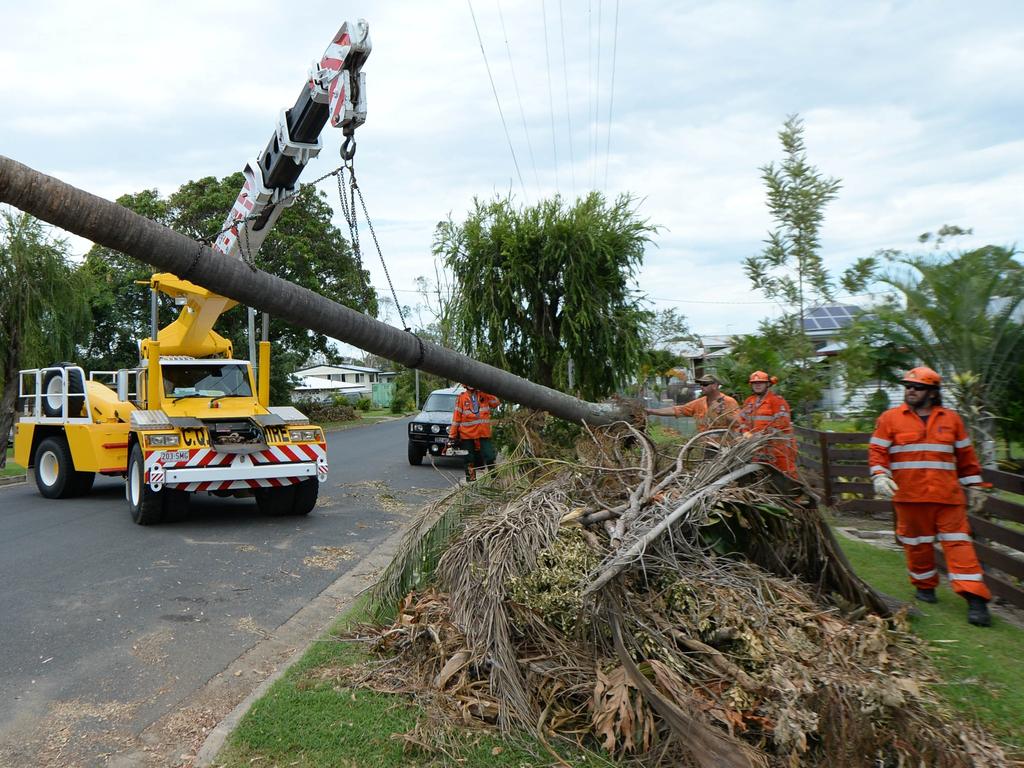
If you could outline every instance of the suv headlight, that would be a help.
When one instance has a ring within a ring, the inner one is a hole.
[[[410,432],[423,432],[425,429],[425,425],[418,423],[411,423],[410,426]]]
[[[440,432],[441,428],[440,426],[435,424],[436,425],[431,425],[431,429],[430,427],[432,433],[436,434]]]
[[[315,442],[320,441],[320,430],[313,428],[315,429],[292,429],[288,431],[290,442]]]
[[[174,433],[168,434],[152,434],[146,436],[146,442],[148,447],[177,447],[180,443],[180,438],[178,434]]]

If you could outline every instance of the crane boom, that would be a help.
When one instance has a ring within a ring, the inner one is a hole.
[[[346,20],[335,34],[318,63],[313,65],[294,105],[280,113],[277,125],[264,150],[245,165],[243,186],[212,247],[216,251],[232,258],[253,259],[283,210],[293,203],[299,177],[310,160],[316,157],[322,149],[321,133],[327,123],[342,129],[345,140],[343,151],[354,152],[353,138],[355,129],[366,121],[366,98],[365,75],[361,70],[372,49],[367,22],[361,19],[352,25]],[[158,333],[162,354],[186,354],[204,356],[230,353],[230,344],[212,329],[220,316],[238,303],[207,291],[184,279],[167,272],[152,275],[150,284],[153,290],[167,294],[184,306],[177,319]],[[143,355],[148,344],[143,341]]]

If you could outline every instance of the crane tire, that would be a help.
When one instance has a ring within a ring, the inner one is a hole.
[[[40,493],[44,498],[55,499],[69,498],[74,494],[74,467],[69,446],[63,435],[55,435],[43,439],[37,446],[33,461],[33,477]]]
[[[145,526],[158,524],[163,521],[164,513],[164,502],[165,498],[162,492],[153,491],[145,481],[145,469],[143,453],[139,444],[135,443],[131,450],[129,458],[125,492],[132,518],[136,524]]]
[[[42,408],[44,415],[51,417],[59,417],[63,415],[64,381],[60,370],[51,370],[44,374],[41,384]],[[68,393],[67,391],[68,408],[67,413],[68,417],[75,417],[80,414],[84,403],[84,384],[81,372],[77,370],[68,370],[67,375]],[[65,369],[73,367],[73,363],[64,362],[54,364],[51,368],[61,368]]]

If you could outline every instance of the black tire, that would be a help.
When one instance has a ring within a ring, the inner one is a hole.
[[[75,494],[75,472],[70,450],[66,439],[62,436],[52,436],[44,439],[38,444],[33,461],[33,476],[40,494],[46,498],[53,499],[67,498]]]
[[[270,516],[284,516],[293,514],[296,485],[255,489],[254,494],[260,512]]]
[[[307,515],[315,507],[318,497],[320,481],[315,477],[311,477],[302,481],[295,486],[295,492],[294,501],[291,514],[295,516],[300,516]]]
[[[75,471],[72,482],[74,495],[87,495],[93,486],[95,478],[95,473],[91,472],[83,472]]]
[[[160,492],[164,497],[164,522],[179,522],[187,517],[190,505],[191,494],[185,491],[175,489],[165,488]]]
[[[136,442],[132,448],[129,458],[126,482],[126,496],[133,521],[137,524],[146,526],[158,524],[164,520],[164,492],[155,492],[145,482],[144,456],[140,447]]]
[[[408,446],[408,461],[410,465],[417,466],[421,465],[425,454],[425,448],[409,441]]]
[[[42,408],[44,415],[51,417],[60,417],[63,413],[62,403],[63,399],[63,378],[60,370],[51,370],[44,375],[41,383],[42,391]],[[84,405],[84,384],[81,373],[76,370],[68,370],[68,417],[76,417],[80,414]],[[55,363],[53,368],[70,368],[73,363]]]

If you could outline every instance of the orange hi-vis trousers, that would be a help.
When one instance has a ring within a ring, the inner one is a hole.
[[[897,519],[897,537],[904,547],[910,579],[915,587],[924,589],[933,588],[939,583],[935,560],[934,544],[938,542],[942,546],[951,587],[958,594],[974,594],[987,600],[991,599],[991,592],[984,582],[982,571],[971,540],[965,505],[932,503],[928,502],[904,503],[894,503]]]

